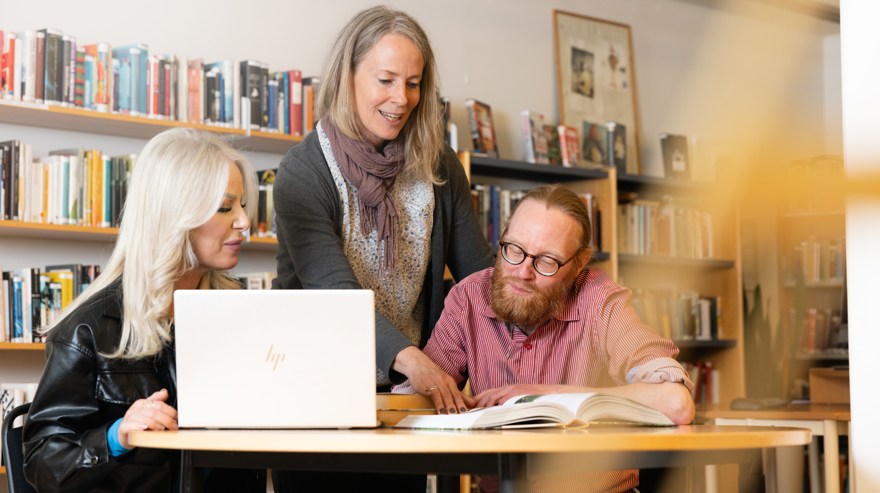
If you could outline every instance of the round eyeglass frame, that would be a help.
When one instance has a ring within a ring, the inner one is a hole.
[[[519,265],[523,263],[526,258],[532,258],[532,266],[537,273],[543,276],[550,277],[554,275],[565,265],[572,261],[585,247],[580,247],[570,258],[564,261],[560,261],[547,255],[534,255],[527,252],[517,244],[503,241],[499,241],[499,247],[501,254],[505,261],[512,265]],[[548,259],[556,264],[556,268],[553,272],[547,273],[538,268],[538,259]],[[513,247],[520,251],[523,255],[522,259],[517,262],[511,260],[508,256],[508,247]]]

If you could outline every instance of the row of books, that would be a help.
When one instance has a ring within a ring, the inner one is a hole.
[[[597,123],[584,120],[581,128],[563,124],[555,125],[545,124],[543,114],[529,110],[524,110],[520,113],[524,154],[524,160],[531,163],[580,167],[615,166],[623,173],[626,168],[626,127],[616,122]],[[472,144],[474,153],[494,158],[499,158],[496,133],[491,105],[472,98],[465,101]]]
[[[789,308],[787,324],[796,329],[798,353],[804,355],[827,354],[831,350],[848,350],[848,336],[847,325],[842,322],[842,311],[838,308],[821,308],[813,306],[809,306],[799,310],[795,307]]]
[[[621,196],[622,201],[618,208],[618,240],[619,252],[625,254],[666,256],[701,259],[714,258],[714,232],[712,214],[693,205],[685,203],[679,203],[667,198],[660,200],[640,199],[637,195]]]
[[[131,172],[136,156],[132,155],[111,156],[94,149],[66,149],[51,151],[48,156],[32,158],[31,145],[17,140],[0,142],[0,218],[12,220],[53,224],[67,224],[100,227],[118,226],[122,209],[126,196]]]
[[[471,188],[471,194],[479,225],[492,248],[497,253],[498,242],[513,210],[527,192],[522,190],[509,190],[496,185],[474,184]],[[580,193],[579,196],[591,214],[591,223],[592,235],[590,247],[595,251],[602,251],[601,234],[601,212],[596,198],[591,193]]]
[[[78,107],[99,111],[237,128],[256,129],[293,135],[303,135],[314,128],[314,102],[319,84],[319,77],[303,77],[300,70],[270,71],[268,64],[255,60],[207,62],[200,58],[188,58],[182,55],[150,53],[148,44],[136,43],[113,47],[107,43],[79,44],[75,36],[51,28],[18,32],[0,31],[0,97],[10,100]]]
[[[10,412],[16,407],[32,401],[38,385],[37,383],[0,383],[0,427],[9,412]],[[14,426],[22,426],[20,422]]]
[[[137,155],[110,156],[97,149],[66,149],[51,151],[48,156],[32,158],[31,145],[17,140],[0,142],[0,219],[40,223],[78,225],[94,227],[118,227],[129,184],[130,177]],[[252,225],[252,234],[262,237],[275,237],[273,191],[275,170],[258,171],[259,195],[257,224]]]
[[[657,288],[655,289],[637,289],[633,291],[632,302],[642,321],[656,330],[661,336],[674,340],[687,340],[708,341],[717,340],[723,329],[722,306],[721,297],[717,296],[702,295],[692,290],[679,290],[672,288]]]
[[[0,342],[43,342],[43,336],[39,333],[39,329],[51,326],[60,319],[62,311],[100,274],[100,265],[65,264],[46,266],[43,270],[37,267],[20,269],[16,271],[3,271],[0,289]]]
[[[692,397],[696,405],[716,404],[720,404],[720,371],[709,361],[698,361],[694,362],[682,362],[682,364],[694,384],[694,388],[692,392]]]
[[[845,277],[846,259],[845,237],[831,238],[818,238],[811,235],[808,239],[793,247],[790,255],[783,257],[783,267],[787,284],[808,283],[842,283]]]

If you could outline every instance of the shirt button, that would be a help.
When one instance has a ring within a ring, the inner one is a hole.
[[[531,343],[526,343],[525,342],[524,347],[526,350],[531,350],[533,346]]]

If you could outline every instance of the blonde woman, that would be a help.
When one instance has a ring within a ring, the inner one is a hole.
[[[132,448],[127,441],[129,431],[177,429],[173,291],[180,289],[237,289],[238,283],[226,273],[235,266],[256,205],[256,175],[250,162],[214,134],[187,129],[171,129],[149,140],[135,163],[116,245],[102,275],[66,310],[64,318],[49,330],[46,347],[47,362],[24,429],[25,476],[38,491],[177,491],[178,455],[158,450]],[[248,480],[260,483],[256,473],[246,473],[223,481],[239,480],[246,491],[259,488],[246,486]]]

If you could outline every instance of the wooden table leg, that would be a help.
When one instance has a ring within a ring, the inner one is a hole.
[[[823,420],[824,432],[824,461],[825,483],[825,493],[840,493],[839,448],[837,422],[834,420]]]

